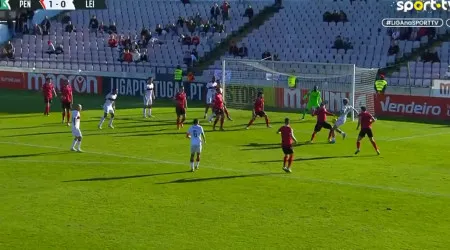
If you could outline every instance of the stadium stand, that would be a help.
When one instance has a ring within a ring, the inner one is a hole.
[[[400,36],[393,41],[393,34],[396,30],[388,30],[382,26],[381,19],[388,17],[409,17],[416,16],[447,18],[449,14],[445,12],[423,13],[397,12],[393,1],[369,1],[352,1],[346,0],[330,1],[291,1],[287,0],[283,2],[284,7],[268,21],[237,43],[237,47],[247,43],[249,59],[262,59],[268,55],[277,55],[278,60],[289,61],[355,64],[359,67],[370,68],[384,68],[395,64],[398,59],[412,54],[416,50],[427,46],[431,39],[446,33],[446,27],[429,30],[423,36],[417,36],[412,40],[405,36],[411,31],[399,30]],[[326,11],[331,13],[343,11],[348,21],[344,22],[328,22],[324,21]],[[338,36],[351,45],[344,49],[335,49],[335,40]],[[220,69],[221,60],[218,60],[205,71],[203,75],[211,75],[215,69]],[[405,67],[399,72],[394,74],[393,84],[399,84],[399,77],[405,75]],[[395,43],[398,47],[398,52],[389,56],[390,48]],[[220,58],[234,57],[231,55],[227,55]],[[406,84],[402,78],[400,84]],[[427,35],[431,33],[435,35]]]
[[[0,66],[31,67],[41,68],[98,71],[117,71],[146,72],[149,66],[166,66],[173,67],[183,64],[184,55],[192,50],[194,46],[182,45],[174,31],[170,31],[160,36],[156,35],[155,29],[159,23],[164,27],[169,24],[176,24],[179,17],[187,18],[193,17],[198,13],[203,20],[210,19],[211,5],[217,1],[194,1],[190,4],[183,5],[179,0],[134,0],[132,5],[129,1],[113,0],[107,0],[108,10],[84,11],[77,11],[69,12],[69,16],[76,32],[65,32],[66,25],[56,20],[51,21],[50,32],[48,36],[24,35],[12,41],[16,51],[14,61],[1,61]],[[96,35],[96,32],[90,32],[89,25],[90,20],[93,15],[107,26],[115,21],[118,35],[130,36],[133,42],[140,39],[140,33],[143,28],[149,29],[162,45],[148,46],[147,50],[149,62],[124,64],[118,61],[120,55],[118,49],[108,47],[108,40],[109,34],[105,33]],[[199,58],[212,50],[222,40],[248,22],[249,18],[242,16],[247,6],[231,2],[229,19],[224,22],[225,32],[221,33],[208,31],[204,36],[200,36],[200,42],[196,47]],[[263,8],[271,3],[267,1],[251,2],[255,14],[259,13]],[[50,42],[56,46],[61,45],[64,51],[60,54],[54,53],[46,53]],[[189,34],[185,24],[183,29],[178,29],[179,34]],[[220,16],[217,22],[221,22]]]

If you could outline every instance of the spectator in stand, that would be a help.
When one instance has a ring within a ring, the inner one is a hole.
[[[193,36],[192,39],[192,45],[194,45],[197,49],[197,47],[200,43],[200,38],[197,36]]]
[[[56,51],[56,49],[52,41],[49,40],[48,43],[48,48],[46,52],[46,53],[50,54],[54,54]]]
[[[133,50],[137,50],[140,51],[140,47],[138,43],[135,41],[133,42],[132,43],[131,49]]]
[[[143,27],[140,33],[141,37],[141,39],[145,39],[148,42],[149,41],[151,37],[150,36],[150,32],[147,28]]]
[[[220,8],[217,3],[213,5],[210,11],[211,17],[211,19],[214,19],[217,23],[218,17],[219,16],[221,12]]]
[[[431,40],[435,38],[436,34],[436,28],[434,27],[428,27],[428,39]]]
[[[426,36],[428,35],[428,31],[426,27],[423,27],[419,28],[419,29],[417,33],[417,40],[419,40],[422,38],[420,37]]]
[[[342,22],[348,22],[348,20],[347,16],[345,12],[341,10],[339,13],[339,21]]]
[[[210,30],[210,24],[209,20],[206,20],[201,26],[201,34],[202,32],[205,37],[206,35]]]
[[[190,36],[188,35],[181,35],[180,40],[181,38],[182,45],[188,45],[188,46],[192,45],[192,40]]]
[[[141,55],[137,49],[134,49],[131,54],[132,54],[132,58],[133,62],[139,62],[141,59]]]
[[[183,17],[179,16],[178,20],[177,21],[177,25],[181,28],[183,28],[185,23],[185,21]]]
[[[245,44],[244,42],[242,45],[243,46],[239,48],[239,55],[241,58],[249,56],[248,55],[248,49]]]
[[[97,32],[99,29],[99,22],[96,17],[96,15],[93,15],[90,20],[89,23],[89,28],[91,32]]]
[[[51,54],[58,54],[56,55],[63,53],[64,51],[62,45],[59,45],[55,46],[52,41],[49,40],[48,43],[48,48],[46,52],[46,53]]]
[[[72,33],[72,32],[76,32],[76,30],[75,30],[73,25],[71,21],[69,21],[65,28],[65,32]]]
[[[194,72],[189,72],[187,75],[187,79],[188,83],[191,83],[195,81],[195,77],[193,73]]]
[[[344,42],[341,36],[337,36],[334,42],[334,44],[332,48],[335,49],[344,49]]]
[[[62,19],[62,24],[68,24],[71,20],[71,18],[69,14],[67,12]]]
[[[184,5],[189,4],[190,4],[190,0],[181,0],[181,1]]]
[[[103,33],[107,32],[107,28],[104,24],[102,21],[98,27],[98,31],[100,34],[104,34]],[[96,34],[97,36],[97,31]]]
[[[236,44],[235,41],[231,41],[231,43],[229,47],[229,54],[234,56],[238,56],[239,52],[239,49]]]
[[[248,5],[248,7],[247,7],[243,16],[244,17],[248,17],[250,21],[252,19],[254,15],[254,11],[252,7],[250,6],[252,5]]]
[[[129,63],[133,61],[133,57],[131,53],[130,54],[130,50],[126,49],[124,50],[123,61],[124,61]]]
[[[323,15],[323,20],[324,22],[328,22],[328,23],[332,21],[332,14],[328,11],[326,11]]]
[[[159,36],[163,35],[162,34],[163,28],[162,30],[162,25],[160,24],[158,24],[155,30],[155,33]]]
[[[393,41],[392,39],[391,44],[389,48],[388,53],[389,56],[398,54],[400,50],[399,48],[398,41],[394,40]]]
[[[143,51],[142,55],[141,53],[141,59],[140,60],[144,62],[148,62],[148,56],[146,51]]]
[[[117,47],[119,42],[118,41],[115,34],[111,34],[108,40],[108,46],[112,48],[113,48]]]
[[[163,35],[170,34],[171,28],[171,24],[167,24],[164,28],[163,31]]]
[[[280,61],[278,57],[278,54],[274,54],[272,58],[273,61]]]
[[[11,41],[8,41],[4,48],[3,49],[3,56],[1,57],[7,57],[9,59],[13,60],[15,56],[15,49]]]
[[[162,46],[160,45],[165,44],[157,38],[156,37],[152,37],[154,38],[151,38],[150,42],[153,48],[156,44],[157,45]]]
[[[191,59],[191,67],[195,67],[193,66],[198,62],[198,58],[195,54],[193,50],[190,55]]]
[[[170,25],[170,30],[172,33],[172,34],[177,36],[179,35],[178,30],[178,28],[176,24],[174,23]]]
[[[400,39],[400,31],[399,29],[395,29],[392,33],[392,38],[393,40],[397,40]]]
[[[148,42],[145,36],[141,36],[141,38],[138,42],[138,45],[142,48],[146,48],[148,46]]]
[[[128,36],[124,39],[123,40],[122,46],[126,49],[131,50],[132,43],[131,38],[132,37]]]
[[[198,52],[195,48],[190,52],[197,58],[200,56],[198,56]]]
[[[108,29],[108,33],[111,34],[117,34],[117,30],[116,23],[114,22],[112,22]]]
[[[262,54],[262,60],[271,60],[272,56],[270,52],[266,51]]]
[[[38,24],[35,24],[34,29],[32,34],[37,35],[43,35],[43,31],[42,27]]]
[[[427,49],[421,56],[422,61],[425,62],[430,62],[434,63],[436,62],[440,62],[440,60],[437,52],[431,52]]]
[[[194,33],[196,29],[196,25],[192,19],[191,19],[187,25],[188,32],[189,31],[191,34],[192,36],[193,34]]]
[[[227,20],[229,20],[229,10],[231,7],[229,3],[227,2],[229,1],[224,1],[221,7],[222,15],[222,19],[224,23]]]
[[[202,22],[202,18],[199,12],[196,12],[198,13],[194,16],[193,20],[196,26],[200,26],[201,22]]]
[[[51,25],[51,23],[47,15],[41,23],[41,26],[43,30],[43,35],[48,35],[50,31]]]

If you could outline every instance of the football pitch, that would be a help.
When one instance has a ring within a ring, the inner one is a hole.
[[[345,140],[338,136],[336,144],[327,144],[327,131],[319,132],[315,144],[307,144],[316,120],[312,117],[300,122],[300,114],[268,112],[273,128],[267,129],[262,118],[249,130],[243,130],[250,117],[250,111],[229,110],[234,121],[225,121],[225,131],[212,131],[212,125],[203,120],[207,142],[204,147],[199,171],[191,173],[189,163],[190,143],[185,133],[193,118],[203,118],[203,108],[188,108],[186,127],[176,131],[174,108],[166,103],[153,109],[154,118],[142,119],[141,98],[118,97],[115,128],[98,130],[97,125],[102,114],[103,97],[75,97],[75,103],[82,103],[85,109],[82,113],[83,153],[69,152],[72,140],[71,129],[61,123],[59,102],[54,103],[50,117],[43,117],[43,100],[39,93],[2,91],[0,95],[0,242],[0,249],[447,249],[450,245],[450,126],[378,120],[374,125],[374,134],[382,154],[378,157],[367,139],[363,140],[360,154],[355,157],[356,123],[349,122],[342,128],[349,134]],[[294,148],[295,156],[291,175],[282,171],[282,152],[277,130],[287,116],[291,118],[295,134],[301,143]]]

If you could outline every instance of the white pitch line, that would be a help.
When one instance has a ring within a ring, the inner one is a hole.
[[[450,131],[446,131],[448,132],[443,132],[430,134],[426,134],[418,135],[403,137],[387,139],[384,140],[386,141],[392,141],[407,140],[411,139],[427,137],[432,136],[443,135],[450,134]]]
[[[48,160],[29,160],[23,159],[25,160],[17,159],[0,159],[0,161],[16,162],[23,163],[51,163],[72,164],[77,164],[98,165],[148,165],[148,162],[110,162],[90,161],[68,161]]]
[[[306,178],[285,174],[287,175],[272,175],[273,177],[277,177],[293,179],[301,180],[301,181],[313,183],[322,183],[354,187],[387,191],[403,193],[418,195],[423,196],[439,197],[450,198],[450,194],[442,193],[430,192],[426,192],[418,190],[407,189],[387,186],[373,185],[355,183],[340,181],[328,180],[312,178]],[[165,161],[154,159],[114,154],[108,153],[86,151],[85,153],[107,156],[113,156],[117,157],[122,158],[134,159],[159,163],[182,165],[186,165],[185,163]],[[251,172],[234,169],[223,168],[208,166],[205,167],[208,168],[217,170],[233,172],[249,174],[276,174],[273,172],[268,172],[264,173],[258,172]],[[24,146],[43,148],[60,149],[60,147],[48,146],[14,142],[1,142],[0,140],[0,144]]]

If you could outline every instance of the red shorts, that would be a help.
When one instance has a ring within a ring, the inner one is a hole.
[[[178,116],[185,115],[186,113],[186,109],[182,107],[178,107],[177,105],[176,110],[177,117]]]
[[[52,103],[52,97],[44,97],[44,103]]]

